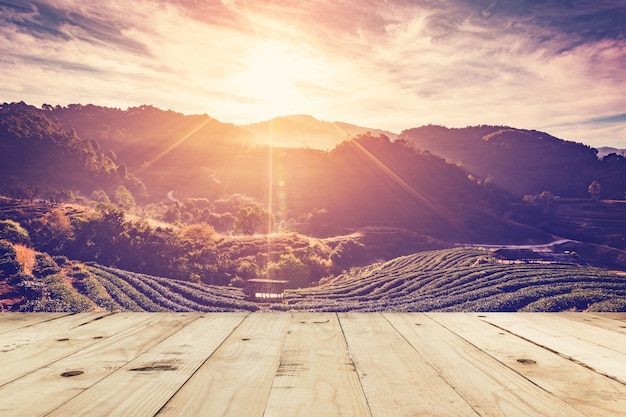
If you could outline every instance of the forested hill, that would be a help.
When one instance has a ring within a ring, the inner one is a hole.
[[[233,162],[227,170],[234,174],[228,178],[230,190],[239,190],[267,204],[268,196],[272,194],[272,206],[291,214],[295,218],[306,219],[307,229],[302,232],[328,236],[367,226],[394,227],[408,229],[446,240],[457,241],[547,241],[550,235],[507,221],[500,212],[506,201],[507,196],[487,185],[473,182],[463,170],[432,154],[418,151],[406,141],[392,141],[384,136],[361,135],[339,145],[330,152],[299,149],[277,149],[261,148],[250,151]]]
[[[210,172],[217,164],[227,164],[234,158],[254,146],[254,139],[250,133],[234,125],[221,122],[207,115],[185,115],[172,111],[162,110],[146,105],[123,110],[92,105],[73,104],[66,107],[46,107],[47,116],[59,122],[66,130],[75,129],[79,136],[92,139],[102,148],[113,153],[119,164],[123,164],[129,171],[141,179],[147,188],[152,201],[162,200],[169,191],[187,184],[193,194],[196,189],[196,182],[200,180],[200,188],[206,191],[207,181],[211,182]],[[222,190],[212,190],[211,198],[217,196]]]
[[[39,188],[89,189],[97,182],[100,188],[113,188],[121,184],[125,184],[132,188],[135,183],[134,178],[126,178],[126,172],[122,172],[111,153],[104,152],[96,141],[79,137],[74,129],[64,129],[61,124],[49,117],[41,110],[23,103],[4,104],[0,105],[0,181],[5,187],[13,184],[24,183]]]
[[[430,125],[403,131],[399,137],[412,143],[418,148],[435,153],[454,163],[461,163],[467,171],[478,178],[490,181],[497,186],[520,197],[548,191],[554,195],[566,197],[588,197],[587,187],[596,179],[602,186],[602,198],[623,198],[626,187],[626,159],[616,154],[605,156],[601,161],[597,157],[597,150],[583,144],[559,139],[543,132],[499,126],[478,126],[462,128],[448,128],[440,126]]]
[[[363,134],[345,141],[330,151],[252,146],[254,142],[251,134],[236,126],[222,123],[205,115],[188,116],[147,106],[120,110],[91,105],[43,106],[39,109],[19,102],[2,106],[3,131],[0,140],[4,148],[3,181],[10,183],[57,184],[95,199],[94,192],[103,201],[111,200],[126,207],[138,204],[170,202],[173,193],[180,202],[191,198],[215,201],[227,195],[250,196],[264,208],[270,208],[278,223],[295,225],[293,229],[318,236],[345,234],[365,226],[402,228],[450,241],[534,242],[548,240],[549,236],[531,228],[510,222],[502,216],[508,199],[504,192],[469,178],[465,171],[430,153],[419,151],[406,140],[393,140],[383,135]]]
[[[56,121],[66,130],[74,129],[81,137],[93,139],[104,149],[113,150],[119,160],[133,170],[146,165],[159,165],[163,158],[170,162],[183,156],[186,163],[193,162],[209,164],[216,159],[224,157],[224,152],[231,154],[253,146],[253,138],[248,132],[231,124],[222,123],[206,115],[185,115],[169,110],[165,111],[154,107],[145,105],[124,110],[91,105],[72,104],[66,107],[44,107],[44,114]]]

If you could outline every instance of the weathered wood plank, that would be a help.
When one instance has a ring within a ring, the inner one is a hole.
[[[558,317],[561,316],[569,320],[577,321],[583,323],[596,327],[620,333],[626,336],[626,325],[623,321],[611,318],[603,315],[574,312],[564,312],[562,313],[545,313],[548,314],[553,314]]]
[[[626,407],[626,386],[603,376],[547,350],[509,333],[503,331],[479,319],[474,315],[462,313],[427,313],[428,316],[456,334],[542,388],[589,416],[622,416]]]
[[[38,342],[44,339],[57,336],[60,337],[66,332],[73,328],[83,325],[89,321],[103,317],[110,313],[91,313],[68,315],[56,318],[50,322],[48,319],[48,313],[44,313],[44,319],[38,323],[27,326],[21,326],[3,335],[0,342],[0,352],[5,353],[21,349],[26,349],[34,343],[32,342]]]
[[[198,317],[197,313],[154,313],[140,315],[141,321],[108,337],[103,337],[101,341],[56,362],[33,372],[0,388],[0,415],[7,417],[27,417],[42,416],[66,402],[81,392],[89,388],[187,324]],[[33,397],[33,388],[37,395]]]
[[[291,320],[280,357],[280,362],[275,374],[264,417],[285,416],[311,417],[324,416],[370,416],[368,406],[349,352],[336,314],[328,313],[295,313]]]
[[[263,416],[275,372],[278,367],[281,350],[290,320],[290,315],[281,313],[277,314],[251,314],[241,324],[199,369],[174,397],[158,413],[158,417],[201,416],[205,417],[216,416],[231,417],[250,416]]]
[[[457,392],[482,416],[559,416],[568,417],[584,415],[556,397],[541,389],[488,355],[425,315],[386,313],[384,315],[397,331],[401,333],[412,346],[431,364],[441,377],[454,387]]]
[[[377,313],[341,313],[339,317],[343,330],[373,416],[377,417],[390,416],[398,417],[411,416],[475,416],[479,415],[430,364],[425,358],[408,343],[402,335],[395,330],[383,316]]]
[[[626,384],[626,355],[622,353],[577,337],[569,335],[558,326],[546,327],[546,321],[540,323],[535,313],[482,313],[476,316],[500,328],[534,343],[552,350],[570,359],[581,363],[597,372],[615,379],[622,383]]]
[[[128,326],[141,320],[138,315],[129,313],[122,313],[118,316],[99,313],[87,313],[62,317],[49,322],[44,322],[25,328],[21,328],[3,336],[0,351],[0,386],[93,344],[99,342],[101,337],[107,337]]]
[[[72,313],[30,313],[6,312],[4,313],[0,313],[0,334],[9,332],[19,328],[31,326],[35,324],[52,320],[71,314]]]
[[[45,314],[33,315],[31,323],[0,334],[0,405],[0,416],[138,416],[233,416],[338,415],[371,416],[558,415],[618,416],[626,409],[626,356],[622,350],[624,322],[603,314],[471,313],[384,314],[374,313],[253,313],[204,314],[200,313],[95,313],[62,316]]]
[[[617,320],[626,321],[626,312],[603,312],[601,313],[590,313],[588,314],[597,315],[602,317],[611,318]]]
[[[532,316],[528,316],[522,315],[522,318],[529,318],[538,325],[547,330],[551,330],[585,341],[619,352],[626,355],[626,334],[613,330],[604,329],[590,324],[569,319],[564,315],[559,315],[559,313],[533,313]]]
[[[247,314],[241,313],[207,313],[202,316],[137,358],[107,377],[91,389],[85,391],[49,414],[50,417],[57,416],[118,416],[151,417],[157,413],[192,375],[213,353],[242,321]]]

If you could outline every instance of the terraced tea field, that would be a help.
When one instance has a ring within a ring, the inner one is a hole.
[[[260,305],[246,300],[241,289],[188,283],[92,265],[88,269],[111,297],[117,310],[140,311],[234,311],[247,310],[346,311],[562,311],[571,310],[608,311],[626,311],[626,275],[601,269],[566,263],[539,264],[527,263],[505,265],[498,262],[487,250],[461,248],[424,252],[398,258],[385,263],[352,270],[315,287],[286,291],[283,303]]]
[[[156,312],[175,311],[179,312],[198,311],[212,312],[253,311],[259,308],[256,304],[244,300],[244,293],[239,289],[226,287],[205,285],[129,272],[117,269],[95,265],[88,267],[88,271],[93,275],[111,297],[108,301],[113,303],[108,305],[96,302],[103,308],[121,311],[143,311]],[[85,293],[83,294],[94,300],[93,294]]]
[[[298,310],[329,311],[562,311],[567,310],[626,311],[626,276],[606,270],[566,263],[539,264],[527,263],[505,265],[496,261],[488,251],[475,249],[448,249],[419,253],[395,259],[380,265],[354,270],[318,287],[287,292],[285,296],[286,308]]]

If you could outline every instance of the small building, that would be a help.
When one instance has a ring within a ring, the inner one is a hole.
[[[283,299],[283,295],[285,287],[288,281],[282,280],[260,279],[252,279],[247,281],[243,289],[247,299],[255,301],[270,302],[281,302]]]

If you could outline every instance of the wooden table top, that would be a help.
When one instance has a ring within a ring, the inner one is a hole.
[[[0,416],[161,416],[313,416],[317,417],[340,416],[626,416],[626,313],[158,313],[4,313],[0,315]]]

